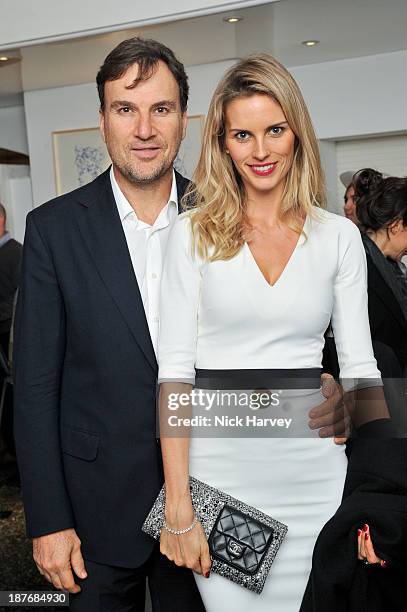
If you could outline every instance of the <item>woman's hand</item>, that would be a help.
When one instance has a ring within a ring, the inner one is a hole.
[[[204,532],[199,520],[190,532],[178,535],[174,535],[170,533],[163,528],[161,532],[160,545],[160,551],[178,566],[186,567],[209,578],[211,566],[211,561],[208,543]],[[194,519],[194,512],[192,504],[183,504],[178,507],[175,512],[170,508],[166,510],[166,521],[168,526],[176,530],[183,529],[191,525]]]
[[[366,523],[362,529],[358,529],[358,559],[363,561],[367,564],[380,564],[382,568],[385,568],[387,564],[385,560],[381,559],[376,555],[371,538],[370,533],[369,527]]]

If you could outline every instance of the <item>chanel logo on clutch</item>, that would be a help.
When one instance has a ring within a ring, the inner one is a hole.
[[[231,539],[230,539],[227,545],[227,550],[230,555],[236,558],[240,558],[243,554],[246,548],[246,547]]]

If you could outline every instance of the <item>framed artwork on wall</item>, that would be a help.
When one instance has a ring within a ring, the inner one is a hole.
[[[56,189],[57,195],[63,194],[82,186],[91,181],[108,168],[111,162],[105,145],[100,134],[99,128],[89,128],[84,129],[57,131],[52,133],[53,143]]]

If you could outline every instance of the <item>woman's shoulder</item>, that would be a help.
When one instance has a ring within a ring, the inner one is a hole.
[[[311,225],[317,229],[325,232],[329,232],[333,235],[340,235],[351,239],[357,237],[360,241],[360,232],[357,226],[349,219],[339,214],[320,208],[316,208],[311,215]]]
[[[171,229],[171,233],[176,233],[176,234],[185,236],[187,238],[191,233],[191,217],[192,211],[188,209],[187,211],[180,213],[173,222]]]
[[[202,263],[200,258],[197,253],[195,239],[193,235],[191,219],[193,215],[194,210],[188,210],[176,216],[178,217],[173,221],[170,233],[169,242],[167,249],[170,251],[184,252],[190,254],[198,263]]]
[[[327,223],[332,226],[341,227],[346,227],[349,225],[355,225],[354,223],[345,217],[340,214],[330,211],[324,208],[314,207],[314,208],[311,214],[313,219],[317,222],[322,223]]]

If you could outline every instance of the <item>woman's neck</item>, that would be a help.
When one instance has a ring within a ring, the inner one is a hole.
[[[263,224],[272,227],[281,222],[281,211],[284,188],[284,184],[280,183],[271,191],[267,191],[263,192],[259,191],[254,191],[249,188],[248,187],[246,192],[247,196],[246,201],[246,216],[250,223]]]
[[[388,237],[386,229],[381,229],[377,231],[372,230],[365,232],[368,236],[376,245],[385,257],[392,257],[391,243]]]
[[[260,226],[271,229],[282,224],[282,216],[281,212],[282,208],[282,193],[277,193],[273,192],[259,193],[252,194],[248,193],[246,207],[246,218],[251,226]]]

